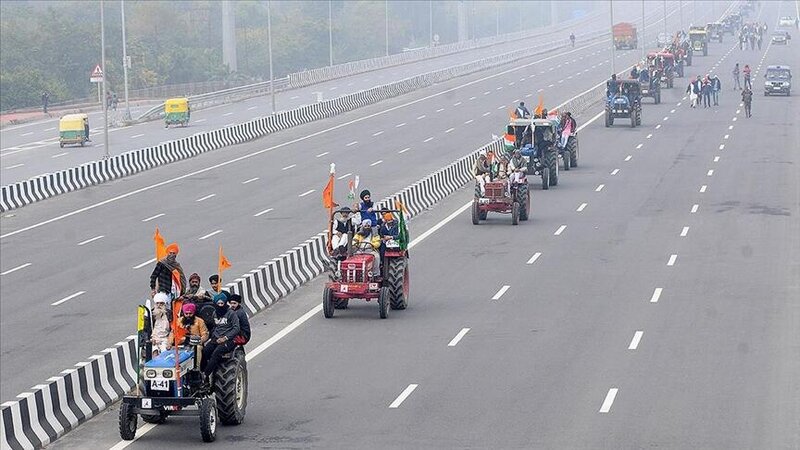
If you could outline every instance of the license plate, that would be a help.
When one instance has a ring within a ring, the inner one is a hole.
[[[490,199],[484,198],[480,198],[479,201],[480,204],[486,204],[490,203]]]
[[[780,90],[781,88],[782,87],[774,86],[773,89],[776,90]]]
[[[151,380],[151,389],[161,391],[168,391],[169,389],[169,380],[164,379],[162,380]]]
[[[344,284],[343,284],[341,285],[340,286],[340,292],[345,293],[349,292],[349,286]]]

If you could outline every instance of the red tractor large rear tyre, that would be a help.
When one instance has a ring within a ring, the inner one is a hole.
[[[389,260],[387,279],[387,284],[391,293],[391,300],[390,304],[392,310],[402,310],[407,309],[410,286],[408,263],[407,258],[393,258]]]

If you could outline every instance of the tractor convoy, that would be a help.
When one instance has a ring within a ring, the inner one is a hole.
[[[238,425],[244,421],[247,404],[248,371],[244,347],[245,340],[240,340],[238,318],[234,327],[223,318],[230,316],[224,304],[229,299],[219,288],[219,277],[215,293],[204,301],[174,293],[153,290],[156,306],[152,307],[149,300],[138,308],[138,366],[135,392],[124,396],[119,412],[119,432],[123,440],[135,440],[139,418],[149,424],[161,424],[171,416],[195,416],[199,418],[201,438],[208,443],[216,439],[217,424]],[[333,164],[330,181],[323,194],[323,201],[328,211],[326,254],[328,278],[321,295],[323,316],[328,320],[348,309],[350,300],[376,301],[380,319],[386,319],[392,311],[408,308],[410,295],[409,235],[404,204],[378,205],[372,202],[370,192],[363,190],[352,209],[333,203]],[[502,137],[473,158],[474,193],[471,209],[471,223],[477,225],[487,222],[490,213],[510,215],[512,226],[533,219],[531,199],[535,184],[546,190],[559,185],[562,173],[579,167],[579,151],[577,125],[570,112],[546,111],[541,98],[532,115],[522,102],[511,113]],[[623,79],[613,75],[606,85],[604,114],[606,128],[622,120],[633,129],[643,123],[643,98],[652,98],[656,105],[661,103],[662,89],[673,89],[675,78],[684,77],[684,66],[691,66],[693,56],[708,56],[708,40],[722,42],[724,33],[735,34],[742,25],[740,14],[733,14],[720,21],[690,28],[688,34],[680,31],[662,48],[652,51]],[[636,49],[640,44],[635,25],[628,23],[613,25],[613,41],[616,49]],[[169,344],[165,347],[153,337],[164,332],[164,314],[168,317]],[[350,184],[350,198],[355,199],[356,178]],[[202,322],[202,331],[186,325]],[[220,248],[220,274],[223,255]],[[212,352],[203,347],[215,346]]]

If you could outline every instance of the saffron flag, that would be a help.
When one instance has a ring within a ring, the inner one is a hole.
[[[539,101],[534,111],[535,116],[537,117],[541,116],[544,109],[543,97],[540,93],[539,100]]]
[[[232,267],[232,265],[223,252],[222,246],[219,247],[218,269],[218,273],[221,275],[223,271],[228,269],[228,268]]]
[[[155,252],[156,260],[159,261],[163,259],[163,258],[167,256],[165,241],[163,237],[160,233],[158,227],[156,227],[155,232],[153,238],[155,246]]]
[[[322,194],[323,202],[323,206],[327,209],[333,208],[333,195],[334,179],[333,175],[331,175],[327,184],[324,189]]]

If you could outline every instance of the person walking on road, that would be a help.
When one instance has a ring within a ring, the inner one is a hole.
[[[45,114],[49,113],[48,112],[49,94],[47,91],[43,92],[41,97],[42,99],[43,113]]]
[[[751,90],[746,86],[742,93],[742,100],[744,104],[747,119],[751,117],[751,106],[753,94]]]
[[[743,71],[744,75],[744,84],[745,88],[752,90],[751,75],[751,71],[750,66],[746,64],[744,67]]]
[[[713,101],[713,106],[719,106],[719,95],[721,91],[721,82],[719,79],[718,75],[715,74],[711,80],[711,86]]]
[[[739,63],[736,63],[732,73],[734,81],[734,87],[732,87],[736,90],[741,90],[740,79],[740,74]]]
[[[698,101],[701,90],[701,82],[699,74],[695,80],[691,80],[688,86],[686,91],[689,95],[690,99],[690,108],[696,108],[698,104]]]
[[[571,47],[574,47],[575,45],[575,38],[576,40],[574,33],[571,33],[570,37],[569,38],[571,43]]]
[[[708,73],[703,80],[701,89],[703,100],[703,105],[705,109],[711,107],[711,94],[712,88],[710,79]]]

